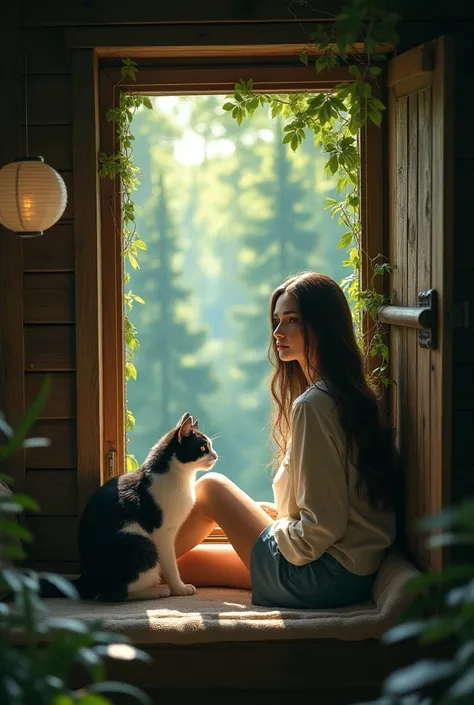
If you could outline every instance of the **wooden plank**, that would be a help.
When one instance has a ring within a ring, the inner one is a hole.
[[[286,0],[260,0],[250,3],[235,2],[235,0],[208,0],[205,4],[197,5],[190,0],[185,0],[178,10],[171,5],[160,5],[158,10],[150,4],[149,0],[137,0],[131,7],[122,0],[104,0],[98,5],[88,6],[79,0],[73,0],[65,5],[59,0],[46,0],[39,9],[32,0],[28,0],[24,12],[24,23],[28,26],[61,25],[120,24],[149,24],[195,22],[201,23],[212,22],[237,22],[269,20],[292,20],[292,14]],[[305,5],[298,6],[296,14],[300,18],[327,19],[339,11],[343,4],[322,0],[318,5],[319,12],[314,12]]]
[[[389,63],[387,82],[388,88],[394,88],[398,84],[410,81],[419,76],[423,76],[426,81],[425,89],[431,84],[432,73],[434,69],[434,43],[429,42],[413,48],[392,59]],[[402,97],[396,90],[397,97]],[[419,90],[423,90],[420,84]]]
[[[72,419],[70,420],[42,420],[37,422],[29,435],[32,437],[43,437],[50,440],[50,446],[44,447],[27,449],[26,454],[26,469],[76,469],[77,465],[77,452],[76,421]]]
[[[25,324],[40,323],[74,323],[75,319],[74,304],[74,273],[26,273],[24,277],[24,320]]]
[[[411,520],[417,519],[423,511],[428,490],[423,475],[418,460],[417,393],[417,377],[418,331],[407,329],[404,333],[405,354],[406,396],[403,410],[404,426],[406,433],[406,443],[404,457],[405,470],[411,481],[412,500],[416,505],[416,515],[410,515]],[[407,131],[408,150],[407,155],[407,187],[406,236],[406,258],[402,265],[406,273],[404,302],[405,306],[417,306],[417,286],[418,190],[418,94],[408,96]],[[424,552],[424,541],[418,536],[416,540],[418,547],[418,556]]]
[[[22,241],[10,231],[0,225],[0,409],[11,424],[16,425],[24,416],[23,361],[23,332]],[[19,156],[20,146],[21,80],[20,82],[21,51],[19,5],[15,3],[8,3],[2,10],[2,21],[0,27],[0,36],[2,49],[9,58],[0,64],[0,81],[3,96],[7,97],[8,110],[4,103],[0,111],[0,166]],[[2,470],[16,479],[16,489],[22,489],[24,474],[24,453],[20,450],[2,464]]]
[[[397,99],[392,89],[389,93],[389,151],[390,185],[389,197],[390,203],[390,261],[393,266],[391,285],[395,304],[404,306],[406,287],[406,255],[407,225],[406,221],[407,199],[407,121],[408,103],[407,98]],[[392,417],[392,422],[395,427],[397,445],[404,463],[406,454],[407,431],[404,421],[407,395],[406,380],[406,330],[393,326],[390,331],[390,367],[393,383],[390,390]],[[411,550],[413,541],[410,531],[410,522],[414,511],[413,494],[416,490],[414,479],[405,474],[406,523],[407,535]]]
[[[30,372],[59,371],[71,371],[75,369],[75,327],[71,325],[34,325],[25,327],[24,331],[25,351],[25,370]]]
[[[119,183],[117,179],[103,178],[100,185],[101,209],[102,281],[102,335],[107,344],[103,346],[103,423],[104,455],[113,451],[116,455],[116,473],[121,474],[125,466],[125,428],[124,421],[125,399],[124,356],[123,258],[121,254],[121,233],[116,231],[116,224],[121,222]],[[117,90],[106,71],[100,71],[100,137],[101,149],[108,154],[114,153],[116,142],[115,127],[104,118],[108,110],[115,105],[118,98]]]
[[[40,511],[37,513],[31,513],[35,516],[45,515],[52,516],[76,516],[78,503],[77,500],[77,470],[63,470],[28,470],[26,474],[26,492],[31,496],[37,500]]]
[[[28,123],[30,127],[34,125],[69,125],[71,121],[71,83],[69,74],[43,75],[30,74],[28,70],[27,89],[27,103]],[[23,104],[22,114],[25,115],[25,108]],[[23,91],[23,102],[24,104],[25,96]]]
[[[27,406],[29,406],[38,396],[47,376],[51,379],[51,390],[47,401],[41,412],[40,419],[70,419],[76,417],[76,376],[74,372],[58,372],[56,373],[26,373],[25,378],[25,393]]]
[[[24,257],[24,272],[70,272],[74,271],[74,229],[72,224],[60,222],[45,232],[43,236],[29,240],[25,240],[23,245]]]
[[[103,474],[104,453],[103,446],[102,355],[102,274],[98,166],[97,156],[99,151],[98,118],[98,75],[97,56],[92,49],[73,50],[73,108],[74,120],[73,129],[75,216],[74,230],[75,238],[76,316],[76,355],[79,504],[80,514],[91,495],[100,485]]]
[[[150,68],[142,67],[138,73],[136,82],[126,79],[121,79],[120,69],[106,69],[106,73],[111,83],[115,85],[122,81],[123,86],[138,93],[161,94],[190,94],[202,92],[216,94],[233,92],[235,85],[241,78],[245,80],[252,78],[255,92],[292,92],[325,90],[339,83],[354,81],[346,66],[337,66],[333,69],[317,74],[312,66],[305,66],[300,62],[294,65],[241,65],[237,63],[231,66],[223,65],[215,66],[189,67],[163,66]]]
[[[431,230],[432,214],[432,176],[431,172],[432,146],[431,89],[418,94],[418,217],[417,268],[416,274],[417,292],[429,289],[431,285],[431,242],[432,234]],[[417,347],[416,372],[417,376],[416,395],[416,414],[418,449],[417,457],[420,482],[425,489],[426,497],[430,498],[431,470],[431,430],[430,417],[431,395],[431,350]]]
[[[453,50],[450,42],[446,37],[437,41],[436,54],[436,65],[433,82],[432,111],[433,118],[432,185],[433,194],[432,241],[432,286],[439,291],[439,346],[431,355],[431,437],[432,441],[431,458],[431,511],[436,512],[450,503],[449,493],[452,438],[450,425],[445,420],[450,418],[452,398],[452,329],[449,313],[452,307],[453,226],[453,132],[453,99],[452,90],[454,73],[452,64]],[[448,554],[442,551],[432,551],[431,567],[440,570]]]
[[[42,156],[47,164],[58,171],[68,170],[72,170],[72,131],[71,126],[65,125],[51,125],[47,126],[32,126],[28,128],[29,150],[29,154],[32,155]],[[26,147],[24,143],[24,134],[22,134],[22,150],[26,151]]]
[[[246,23],[243,36],[243,28],[239,25],[227,23],[216,23],[205,25],[188,24],[172,25],[132,25],[81,27],[65,30],[65,41],[70,48],[95,48],[101,57],[165,58],[174,57],[180,58],[197,57],[203,58],[228,56],[294,56],[298,61],[299,53],[308,47],[308,35],[315,30],[312,23],[298,23],[291,22]],[[355,42],[348,54],[363,51],[363,44]],[[315,45],[309,49],[311,54],[320,56],[324,51]],[[382,45],[380,51],[390,51],[394,47]]]
[[[382,257],[388,257],[388,248],[387,225],[385,217],[384,143],[386,136],[385,121],[382,128],[369,121],[361,131],[360,138],[361,170],[360,178],[361,204],[360,210],[361,224],[361,240],[362,260],[361,285],[364,290],[374,285],[379,293],[384,293],[388,287],[381,277],[377,277],[372,285],[372,263],[383,261]],[[366,347],[369,351],[375,326],[371,317],[366,315],[363,323]],[[365,361],[366,370],[371,374],[381,363],[381,359],[367,354]],[[381,91],[374,86],[373,95],[382,100]],[[385,390],[381,389],[379,394],[384,396],[384,404],[388,405],[388,400]]]
[[[34,564],[38,561],[47,562],[74,562],[78,560],[77,532],[78,521],[76,517],[29,516],[27,520],[27,525],[34,537],[34,541],[24,547],[28,550],[28,556]]]
[[[298,3],[288,4],[288,0],[255,0],[251,2],[240,0],[208,0],[204,3],[196,3],[191,0],[184,0],[178,5],[162,3],[157,5],[149,0],[136,0],[132,5],[125,0],[103,0],[99,3],[87,3],[82,0],[71,0],[65,3],[60,0],[45,0],[40,4],[32,0],[26,0],[23,15],[23,21],[26,26],[120,24],[200,23],[223,22],[276,21],[293,19],[298,20],[332,21],[345,4],[342,0],[320,0],[315,7],[312,3]],[[396,11],[400,13],[404,21],[436,21],[459,20],[473,18],[473,9],[470,4],[454,4],[420,2],[415,3],[411,0],[401,0],[396,5]],[[245,23],[241,29],[244,33]]]
[[[60,27],[36,27],[32,28],[23,28],[23,36],[30,60],[28,66],[28,72],[30,75],[39,74],[68,74],[70,71],[70,52],[64,41],[64,30]],[[32,56],[35,60],[31,60]]]

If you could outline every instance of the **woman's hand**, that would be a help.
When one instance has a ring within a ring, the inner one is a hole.
[[[274,520],[276,520],[278,515],[278,512],[274,503],[268,502],[257,502],[268,515]]]

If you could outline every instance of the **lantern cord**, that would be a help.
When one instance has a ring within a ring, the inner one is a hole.
[[[27,86],[28,78],[27,51],[25,47],[25,60],[24,83],[24,91],[25,113],[25,140],[26,156],[29,156],[28,128],[28,84]]]

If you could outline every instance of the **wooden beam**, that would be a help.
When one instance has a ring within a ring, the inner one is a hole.
[[[171,57],[184,58],[188,57],[285,56],[297,56],[306,47],[311,55],[320,55],[324,51],[316,46],[311,38],[315,24],[307,23],[284,22],[260,23],[245,23],[245,28],[237,23],[161,25],[131,25],[80,27],[65,30],[65,43],[72,48],[95,48],[101,57],[115,57],[156,58]],[[355,45],[350,52],[363,52],[363,42]],[[386,53],[394,49],[391,45],[381,45],[379,50]]]
[[[361,251],[361,277],[360,284],[363,289],[370,289],[373,285],[378,293],[386,293],[388,286],[382,277],[376,277],[372,283],[373,263],[382,263],[388,255],[388,225],[386,217],[386,188],[384,144],[388,133],[387,126],[387,118],[385,112],[382,123],[379,127],[369,120],[360,132],[360,154],[361,158],[360,181]],[[364,315],[363,326],[367,351],[369,350],[376,327],[374,322],[369,315]],[[367,372],[372,373],[381,363],[380,358],[367,354],[365,362]],[[373,83],[373,95],[379,99],[385,101],[381,88]],[[386,397],[383,402],[389,403]]]
[[[313,67],[299,63],[293,66],[283,65],[271,65],[259,66],[245,65],[204,67],[200,68],[190,67],[185,68],[177,67],[141,68],[135,82],[129,80],[121,81],[120,69],[106,69],[105,73],[110,83],[115,86],[120,82],[125,87],[134,92],[152,94],[221,94],[232,93],[235,85],[241,78],[245,80],[252,78],[254,83],[254,90],[258,92],[290,92],[327,90],[339,83],[353,80],[346,67],[342,66],[317,74]]]
[[[132,24],[195,23],[199,24],[219,22],[261,22],[314,20],[319,22],[332,21],[345,4],[344,0],[320,0],[316,3],[299,3],[286,0],[207,0],[203,3],[192,0],[182,0],[178,3],[157,3],[152,0],[103,0],[99,2],[86,2],[82,0],[44,0],[40,3],[35,0],[24,0],[23,20],[24,26],[68,26]],[[470,3],[447,3],[440,0],[423,0],[416,2],[412,0],[393,0],[392,7],[406,21],[430,22],[474,19],[474,6]]]
[[[124,298],[124,269],[122,251],[120,184],[119,178],[103,177],[100,183],[102,246],[102,279],[103,301],[102,335],[107,344],[103,346],[103,384],[104,406],[103,410],[104,438],[104,454],[112,453],[115,460],[115,469],[107,468],[107,474],[102,477],[104,481],[115,475],[123,473],[125,468],[125,385]],[[116,125],[106,120],[107,110],[116,106],[119,99],[118,88],[105,71],[101,71],[100,80],[100,138],[101,150],[109,155],[116,151]]]
[[[23,336],[23,284],[22,277],[23,263],[22,242],[14,233],[0,226],[0,409],[5,415],[9,423],[13,425],[18,423],[24,415],[24,369]],[[21,119],[21,76],[22,56],[20,38],[20,26],[19,7],[17,3],[9,3],[2,10],[2,20],[0,34],[2,49],[9,60],[0,65],[0,81],[5,99],[3,109],[0,110],[0,167],[19,156],[21,149],[20,131]],[[24,478],[24,452],[20,451],[2,465],[1,471],[12,475],[16,482],[15,489],[21,489]]]
[[[33,0],[26,0],[23,16],[25,26],[37,26],[58,25],[69,26],[129,24],[147,24],[156,25],[170,23],[196,23],[201,25],[206,23],[239,22],[299,21],[307,19],[320,21],[333,20],[344,4],[342,0],[319,0],[317,10],[313,10],[309,2],[297,6],[285,0],[207,0],[198,4],[193,0],[183,0],[177,5],[170,3],[162,3],[158,5],[150,0],[136,0],[132,3],[122,0],[103,0],[99,3],[85,3],[81,0],[70,0],[66,3],[61,0],[45,0],[39,5]]]
[[[100,222],[98,166],[99,137],[98,132],[98,85],[97,58],[93,50],[75,50],[72,57],[73,77],[73,145],[75,217],[74,226],[76,343],[77,419],[78,466],[78,490],[79,512],[83,510],[91,494],[99,487],[104,459],[103,452],[102,349],[102,300],[101,277]]]

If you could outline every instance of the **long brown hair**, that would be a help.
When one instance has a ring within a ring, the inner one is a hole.
[[[346,458],[356,465],[359,474],[358,491],[364,490],[371,505],[383,508],[393,508],[399,472],[398,456],[393,441],[393,429],[383,422],[376,397],[366,379],[362,355],[356,339],[351,311],[343,291],[336,282],[324,274],[306,272],[289,278],[273,292],[270,304],[271,325],[273,330],[273,318],[276,302],[283,293],[292,293],[296,300],[304,342],[306,362],[326,384],[336,403],[340,422],[346,436]],[[276,465],[280,462],[286,452],[291,430],[291,409],[296,398],[306,390],[308,383],[298,361],[280,362],[275,339],[272,334],[269,349],[269,358],[274,368],[270,388],[274,403],[272,434],[277,446]],[[351,452],[355,448],[358,457],[353,458]],[[314,361],[315,343],[317,356]]]

